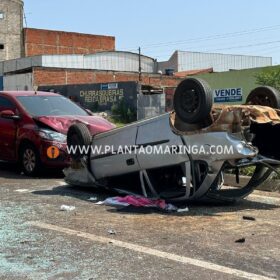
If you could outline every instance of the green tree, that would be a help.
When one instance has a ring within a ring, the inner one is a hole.
[[[136,120],[137,116],[136,111],[127,104],[126,104],[124,100],[121,100],[119,103],[115,103],[111,108],[112,116],[115,121],[119,121],[125,123],[129,123]]]
[[[270,86],[280,90],[280,68],[273,70],[266,70],[255,75],[257,84],[261,85]]]

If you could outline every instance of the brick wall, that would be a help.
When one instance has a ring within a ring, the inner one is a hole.
[[[78,84],[95,83],[109,83],[113,82],[134,81],[138,81],[139,77],[138,73],[128,73],[122,72],[104,71],[82,70],[56,69],[43,68],[33,68],[33,80],[34,85],[40,86],[55,85]],[[168,87],[176,87],[181,80],[180,78],[169,76],[161,76],[158,74],[142,74],[142,83],[148,85]]]
[[[25,56],[30,56],[48,54],[90,54],[102,51],[111,51],[115,50],[115,37],[107,36],[93,35],[59,31],[43,30],[40,29],[24,28]]]

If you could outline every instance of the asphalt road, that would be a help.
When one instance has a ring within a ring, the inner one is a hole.
[[[118,211],[114,208],[95,204],[87,199],[95,196],[99,201],[115,194],[100,192],[86,188],[75,188],[67,186],[60,174],[53,174],[40,178],[31,179],[17,173],[12,165],[0,163],[0,279],[143,279],[280,279],[280,207],[280,194],[257,191],[247,199],[237,205],[225,206],[191,204],[189,213],[169,214],[158,212]],[[61,205],[76,206],[75,210],[67,212],[60,211]],[[243,216],[252,217],[256,220],[244,220]],[[238,243],[234,241],[243,238],[246,242]]]

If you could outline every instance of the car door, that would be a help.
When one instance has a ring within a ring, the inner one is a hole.
[[[15,120],[3,118],[1,116],[1,112],[5,110],[10,110],[16,113],[17,113],[17,109],[15,104],[10,100],[6,97],[2,96],[0,96],[0,159],[5,160],[15,160],[16,156],[16,141],[17,127],[17,123]]]
[[[139,170],[139,165],[134,152],[133,148],[135,144],[137,132],[137,125],[131,125],[128,127],[126,127],[99,134],[94,137],[92,146],[96,148],[101,147],[100,154],[91,154],[91,169],[93,173],[97,179],[121,175],[123,174],[135,172]],[[131,149],[131,153],[125,151],[126,147]],[[105,152],[106,148],[109,148],[110,151]],[[121,149],[125,152],[117,152]]]
[[[188,156],[178,153],[172,153],[172,146],[174,149],[183,145],[181,137],[173,133],[170,127],[169,113],[163,115],[149,120],[140,125],[139,126],[137,134],[136,144],[139,148],[137,154],[137,159],[142,170],[149,169],[158,168],[166,166],[170,166],[178,164],[188,160]]]

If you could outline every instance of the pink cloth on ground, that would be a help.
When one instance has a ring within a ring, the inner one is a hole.
[[[124,202],[137,207],[158,207],[162,209],[166,209],[167,205],[165,201],[166,200],[158,199],[151,199],[143,197],[140,197],[128,195],[129,196],[121,197],[117,197],[117,200],[120,202]]]

